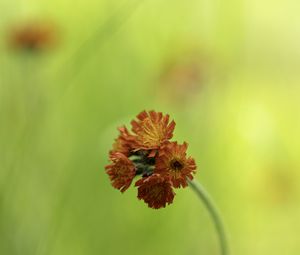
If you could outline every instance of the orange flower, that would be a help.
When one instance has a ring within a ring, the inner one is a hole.
[[[129,133],[128,129],[124,126],[123,126],[119,128],[118,129],[120,133],[117,139],[115,139],[115,141],[113,145],[113,149],[110,152],[110,154],[117,152],[123,153],[124,155],[129,156],[131,153],[133,148],[133,144],[135,144],[135,138]]]
[[[171,204],[173,201],[175,194],[175,193],[172,189],[171,184],[168,179],[166,179],[157,174],[154,174],[148,177],[145,177],[136,182],[135,186],[139,187],[138,188],[138,199],[142,200],[146,203],[147,203],[150,208],[158,209],[166,206],[166,204]]]
[[[182,107],[197,99],[203,88],[210,83],[212,67],[212,58],[198,49],[193,47],[184,47],[182,52],[173,56],[172,55],[170,60],[169,58],[163,67],[158,83],[157,92],[159,99],[169,103],[176,107]]]
[[[143,200],[151,208],[158,209],[172,203],[175,195],[173,188],[187,187],[187,178],[192,179],[195,172],[196,166],[194,160],[186,157],[187,143],[180,145],[175,142],[168,141],[172,138],[175,125],[174,121],[169,122],[169,115],[164,115],[160,112],[150,111],[148,112],[144,111],[137,115],[137,120],[132,120],[132,133],[124,126],[118,129],[120,133],[113,146],[113,148],[109,153],[112,164],[106,166],[106,172],[109,176],[113,187],[123,192],[128,189],[132,182],[134,177],[141,177],[135,184],[138,189],[138,199]]]
[[[134,120],[131,122],[132,126],[132,130],[136,135],[136,150],[142,150],[140,149],[148,150],[152,150],[149,156],[155,156],[155,151],[152,151],[158,149],[172,138],[175,125],[174,121],[169,122],[169,115],[164,115],[160,112],[150,111],[149,112],[143,111],[137,117],[138,120]]]
[[[177,144],[177,142],[172,142],[163,148],[164,152],[157,157],[154,173],[159,174],[165,178],[169,178],[174,188],[186,187],[188,185],[186,180],[188,177],[191,181],[193,178],[193,174],[195,173],[196,167],[195,161],[191,157],[187,158],[186,155],[186,151],[188,146],[186,142],[182,145]]]
[[[118,189],[122,192],[123,192],[129,188],[134,177],[135,177],[136,171],[135,165],[123,154],[119,152],[115,152],[110,155],[110,159],[112,162],[112,164],[105,166],[106,172],[109,176],[112,183],[112,186]]]
[[[52,23],[46,22],[29,22],[15,28],[11,30],[10,41],[10,45],[14,48],[24,50],[39,51],[50,47],[54,45],[57,40],[57,35],[55,27]]]

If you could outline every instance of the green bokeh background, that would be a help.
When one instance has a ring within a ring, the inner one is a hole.
[[[299,185],[300,151],[300,99],[299,77],[300,56],[299,1],[241,0],[218,1],[196,0],[187,1],[131,0],[114,1],[58,0],[0,0],[0,7],[0,217],[0,255],[63,255],[126,254],[135,255],[191,254],[218,255],[218,242],[208,214],[190,189],[178,190],[173,204],[162,210],[152,210],[136,198],[136,189],[132,188],[123,194],[112,188],[104,171],[107,160],[107,153],[117,133],[116,127],[128,122],[143,109],[153,109],[169,113],[176,122],[175,139],[189,142],[189,154],[196,158],[198,169],[196,177],[209,190],[221,210],[229,232],[232,254],[253,255],[297,255],[300,251],[300,189]],[[56,47],[37,54],[28,52],[13,51],[7,44],[8,32],[13,25],[25,23],[33,19],[51,19],[56,25],[59,38]],[[189,80],[190,63],[196,61],[198,74],[205,79]],[[178,75],[177,65],[185,67],[183,73]]]

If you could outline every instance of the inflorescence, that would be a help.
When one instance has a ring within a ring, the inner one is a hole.
[[[169,122],[169,115],[164,115],[160,112],[150,111],[144,111],[137,115],[137,119],[131,122],[132,127],[131,132],[124,126],[119,128],[119,135],[114,144],[112,149],[109,153],[109,158],[112,164],[105,166],[106,172],[109,176],[113,187],[123,192],[127,190],[136,176],[141,178],[134,184],[138,189],[138,199],[142,199],[151,208],[158,209],[172,203],[175,195],[173,188],[184,188],[188,185],[187,179],[192,180],[196,170],[196,165],[193,158],[187,157],[186,152],[188,145],[186,142],[179,144],[170,140],[173,136],[175,125],[174,121]]]

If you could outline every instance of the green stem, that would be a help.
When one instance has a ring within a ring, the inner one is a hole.
[[[189,185],[195,192],[199,198],[204,204],[210,215],[214,223],[216,231],[218,235],[220,246],[221,255],[229,255],[228,243],[225,228],[219,212],[211,197],[210,196],[203,186],[198,182],[194,180],[195,181],[192,181],[188,180]]]

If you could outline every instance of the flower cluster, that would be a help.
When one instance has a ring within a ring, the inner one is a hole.
[[[160,112],[150,111],[144,111],[137,115],[137,118],[130,123],[132,127],[130,132],[125,126],[119,128],[119,135],[115,141],[112,149],[109,153],[111,164],[106,166],[106,172],[109,176],[113,187],[123,192],[127,190],[136,176],[142,177],[134,184],[138,190],[138,199],[142,199],[151,208],[157,209],[172,203],[175,195],[173,188],[187,187],[187,179],[192,180],[196,169],[195,161],[191,157],[187,157],[186,152],[188,146],[187,143],[179,144],[170,140],[172,137],[175,126],[175,122],[169,120],[169,115],[164,115]]]

